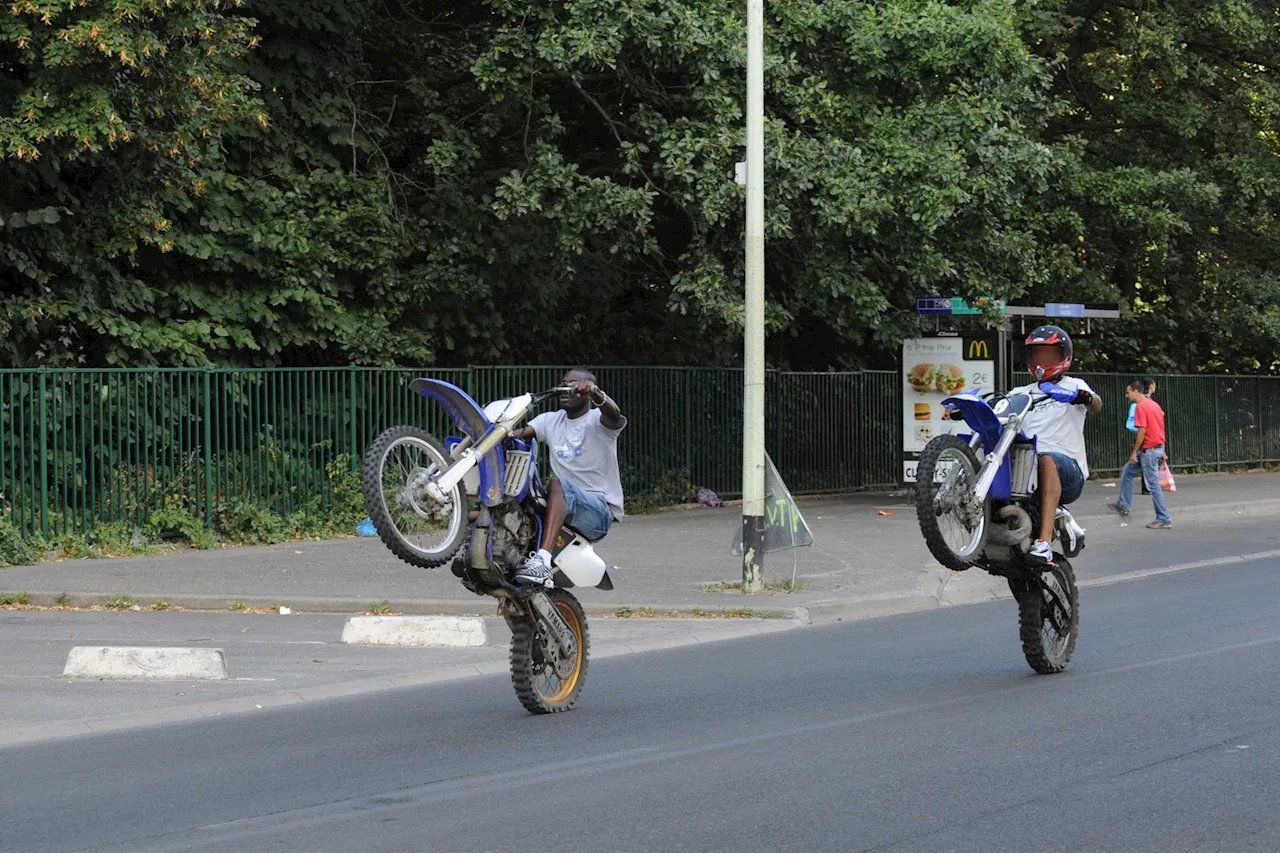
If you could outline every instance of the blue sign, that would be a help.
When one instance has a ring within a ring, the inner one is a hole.
[[[952,313],[952,298],[918,298],[916,301],[916,311],[921,314],[946,314],[948,315]]]
[[[1083,304],[1061,303],[1045,303],[1045,317],[1064,317],[1083,318],[1085,315],[1085,307]]]

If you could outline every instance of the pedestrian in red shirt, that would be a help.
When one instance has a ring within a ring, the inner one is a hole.
[[[1134,423],[1136,430],[1134,447],[1123,470],[1120,496],[1117,502],[1108,504],[1108,508],[1123,516],[1129,515],[1133,499],[1134,480],[1140,473],[1152,497],[1156,519],[1146,526],[1151,529],[1171,529],[1172,521],[1159,480],[1160,463],[1165,457],[1166,428],[1164,412],[1158,404],[1144,394],[1144,387],[1141,381],[1134,381],[1126,388],[1126,395],[1135,406]]]

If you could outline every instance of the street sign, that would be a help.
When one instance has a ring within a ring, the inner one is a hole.
[[[1066,317],[1081,318],[1085,317],[1085,304],[1063,303],[1045,303],[1044,310],[1044,316],[1049,317]]]
[[[985,298],[976,299],[971,307],[965,299],[958,297],[929,297],[916,299],[916,311],[921,314],[942,315],[979,315],[983,313],[989,303],[995,305],[1001,314],[1006,314],[1004,300],[989,300]]]

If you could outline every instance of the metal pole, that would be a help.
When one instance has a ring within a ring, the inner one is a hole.
[[[763,140],[763,42],[764,0],[747,0],[746,233],[744,400],[743,533],[743,593],[761,592],[765,522],[764,491],[764,393],[765,381],[764,358],[764,185]]]

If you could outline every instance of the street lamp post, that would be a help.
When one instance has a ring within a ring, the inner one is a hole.
[[[764,0],[747,0],[746,183],[744,385],[743,480],[743,593],[754,593],[762,590],[765,519],[764,414],[764,178],[763,155],[763,38]]]

